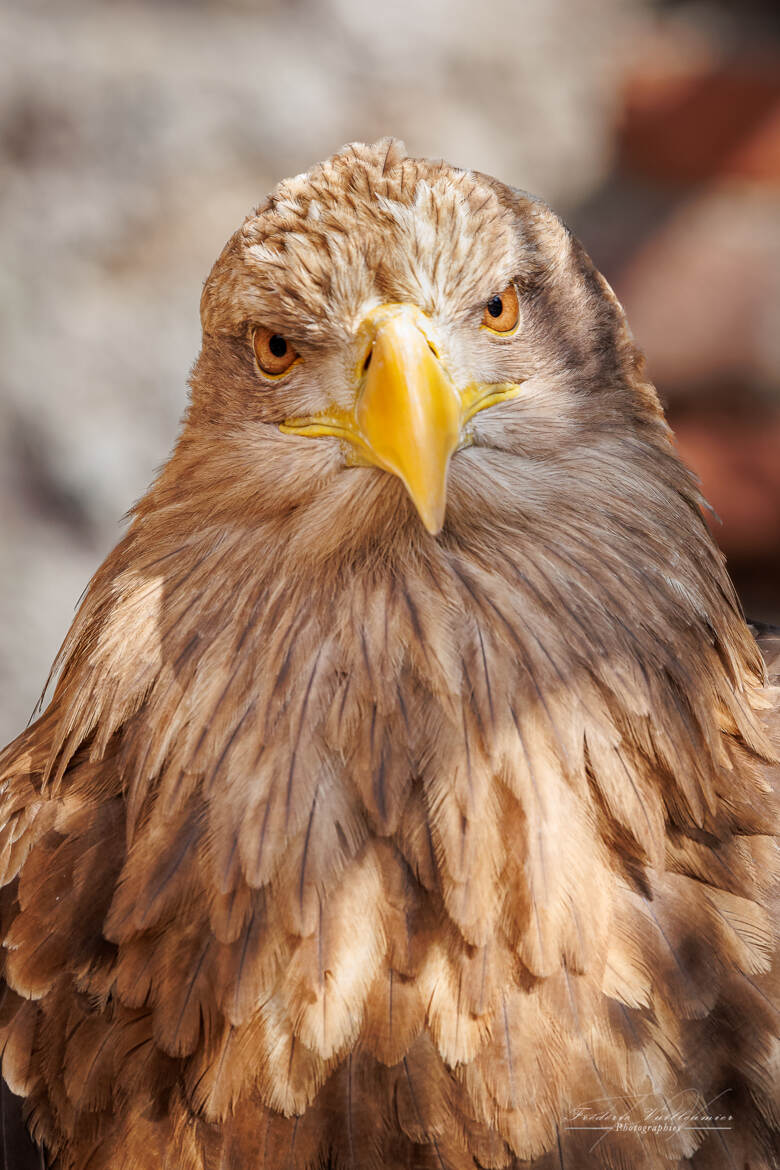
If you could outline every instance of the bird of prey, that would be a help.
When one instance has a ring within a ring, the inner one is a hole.
[[[780,644],[767,634],[764,659],[701,515],[698,484],[681,462],[619,303],[576,239],[546,204],[483,174],[406,156],[399,142],[354,145],[275,189],[226,244],[202,291],[203,338],[181,433],[171,458],[135,509],[129,530],[96,573],[55,663],[58,679],[49,707],[0,757],[3,992],[0,1041],[8,1111],[19,1096],[28,1130],[55,1170],[302,1170],[307,1167],[455,1170],[766,1170],[775,1163],[777,1032],[770,981],[779,700],[769,678]]]

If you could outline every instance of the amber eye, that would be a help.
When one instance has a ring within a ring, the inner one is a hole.
[[[519,316],[519,301],[514,285],[510,283],[501,293],[493,297],[487,302],[483,316],[482,324],[494,333],[507,334],[514,330],[518,322]]]
[[[264,327],[257,327],[253,334],[253,348],[258,365],[263,373],[272,377],[277,377],[285,374],[298,357],[297,352],[282,335]]]

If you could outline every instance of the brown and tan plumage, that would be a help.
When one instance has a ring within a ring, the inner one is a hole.
[[[484,176],[406,157],[397,142],[352,147],[277,189],[228,242],[202,293],[203,347],[192,376],[192,398],[174,454],[136,510],[131,529],[96,574],[58,658],[59,678],[49,709],[0,756],[4,959],[3,1077],[24,1103],[31,1131],[58,1170],[245,1170],[263,1167],[366,1167],[759,1170],[775,1164],[777,1027],[771,992],[772,781],[778,777],[779,699],[700,514],[697,485],[680,462],[619,304],[578,243],[545,205]],[[586,1112],[612,1111],[607,1130],[580,1129]],[[698,1099],[731,1121],[707,1123],[690,1103]],[[656,1124],[619,1126],[625,1111]]]

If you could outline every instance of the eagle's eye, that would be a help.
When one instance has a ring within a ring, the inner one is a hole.
[[[486,304],[482,321],[483,326],[492,332],[498,334],[509,334],[516,328],[519,317],[519,300],[514,286],[511,282],[501,293],[491,298]]]
[[[270,329],[258,326],[253,332],[253,346],[256,359],[259,368],[263,374],[269,377],[280,377],[286,373],[299,356],[297,352],[287,340],[280,334],[274,332]]]

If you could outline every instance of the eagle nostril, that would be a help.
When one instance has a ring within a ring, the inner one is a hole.
[[[373,354],[373,349],[370,349],[367,355],[363,364],[363,371],[364,373],[368,370],[371,363],[372,358]]]

